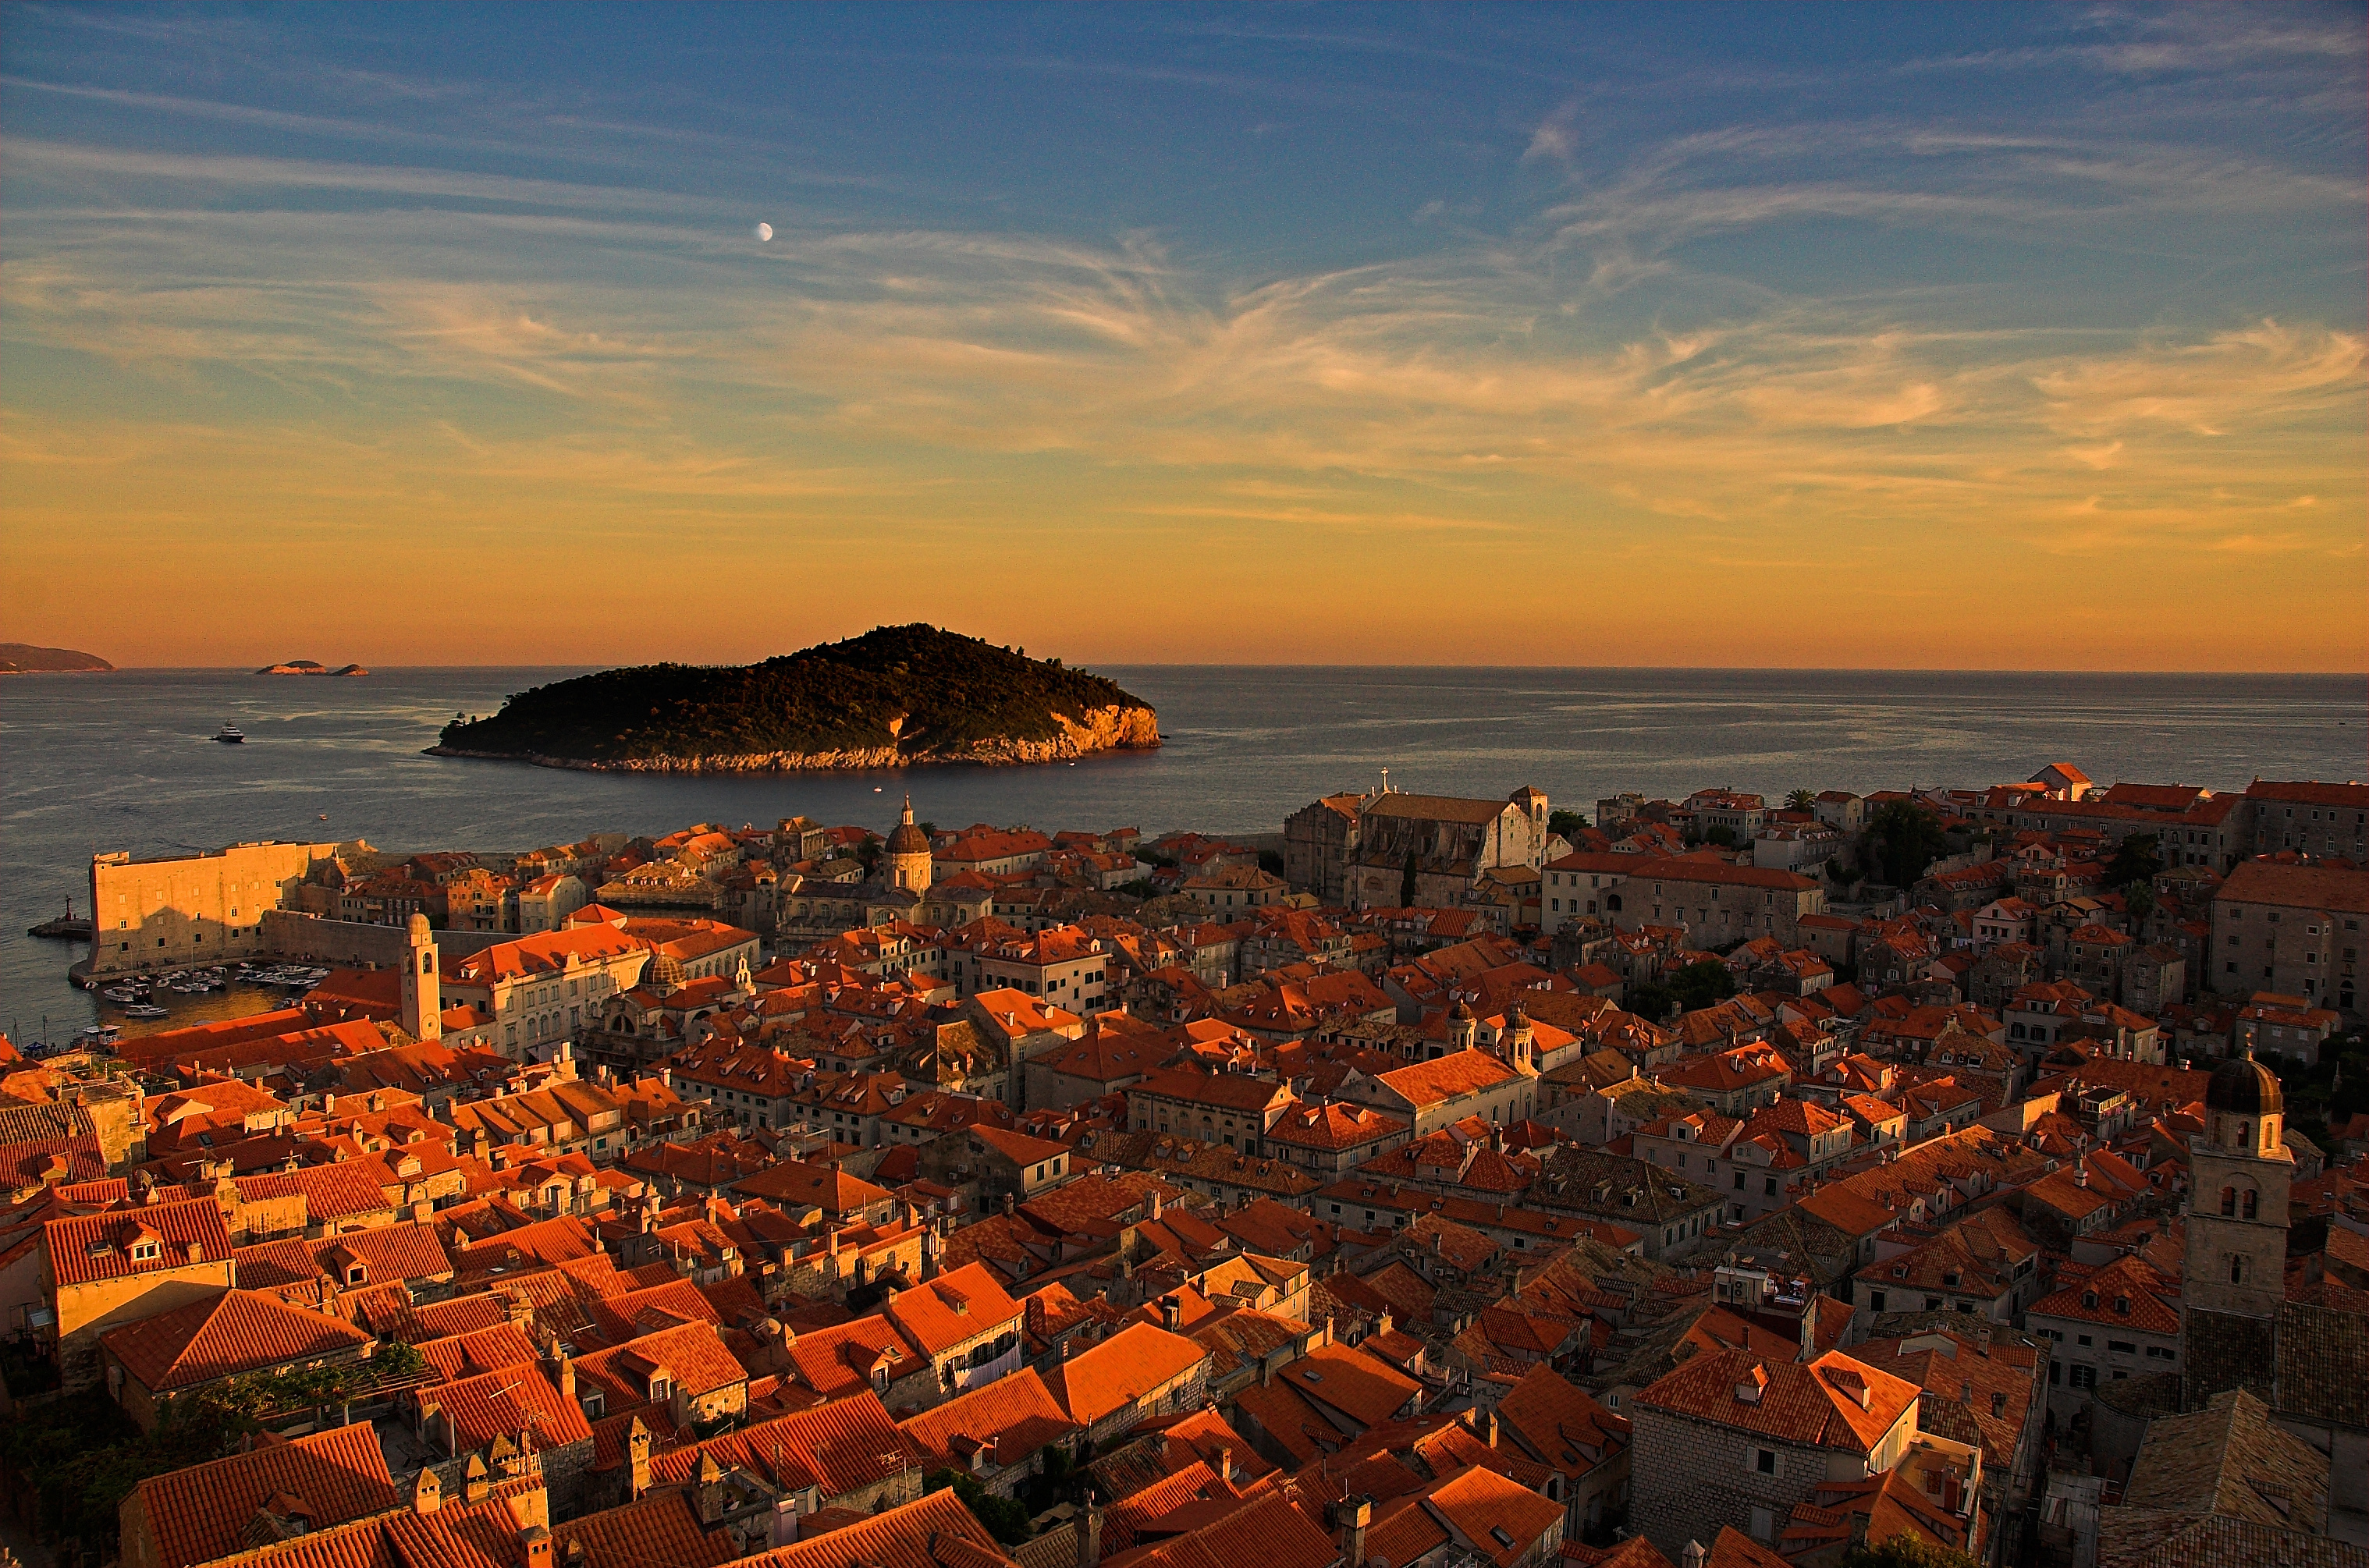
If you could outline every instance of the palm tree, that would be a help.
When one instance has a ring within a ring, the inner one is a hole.
[[[1786,805],[1789,809],[1799,811],[1809,811],[1814,810],[1816,797],[1814,793],[1804,788],[1797,788],[1786,797]]]

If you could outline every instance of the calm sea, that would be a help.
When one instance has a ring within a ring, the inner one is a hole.
[[[259,838],[365,838],[380,849],[526,848],[606,830],[659,833],[699,820],[765,823],[793,813],[886,830],[909,787],[920,816],[939,825],[1026,822],[1041,828],[1277,830],[1285,815],[1322,793],[1372,787],[1384,769],[1406,791],[1491,796],[1529,784],[1582,809],[1619,788],[1673,796],[1710,784],[1778,795],[1801,786],[1855,790],[2022,779],[2046,761],[2071,759],[2095,778],[2241,787],[2254,777],[2363,778],[2369,685],[2363,678],[1811,671],[1152,667],[1104,670],[1159,709],[1168,744],[1159,751],[1038,769],[955,769],[807,778],[675,779],[584,773],[419,755],[454,713],[491,714],[508,693],[579,671],[569,670],[384,670],[366,679],[271,678],[223,670],[153,670],[0,680],[0,1024],[19,1039],[61,1036],[95,1019],[97,1002],[63,981],[80,945],[28,938],[25,928],[73,904],[86,913],[87,858],[97,849],[166,855]],[[178,1000],[172,1024],[252,1010],[260,996]],[[226,720],[251,738],[238,748],[207,740]]]

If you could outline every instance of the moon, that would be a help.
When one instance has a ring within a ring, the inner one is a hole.
[[[769,242],[773,235],[773,229],[769,223],[760,222],[754,225],[754,235],[760,242]]]

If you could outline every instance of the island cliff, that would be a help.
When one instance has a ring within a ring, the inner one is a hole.
[[[1154,710],[1107,680],[922,624],[878,628],[862,636],[743,667],[651,666],[604,671],[511,695],[495,716],[448,724],[428,755],[497,759],[577,769],[667,773],[763,773],[896,767],[920,763],[1024,764],[1072,760],[1104,750],[1155,749],[1161,741]]]

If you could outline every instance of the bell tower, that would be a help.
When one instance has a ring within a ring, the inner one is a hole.
[[[2199,1408],[2214,1391],[2268,1381],[2274,1362],[2277,1318],[2285,1295],[2284,1273],[2294,1157],[2283,1142],[2283,1101],[2278,1079],[2248,1054],[2216,1069],[2206,1088],[2206,1133],[2191,1139],[2191,1203],[2186,1219],[2181,1303],[2183,1313],[2183,1375],[2188,1408]]]
[[[425,1044],[441,1039],[441,979],[432,931],[425,915],[414,912],[407,923],[404,971],[400,991],[399,1024],[406,1033]]]

